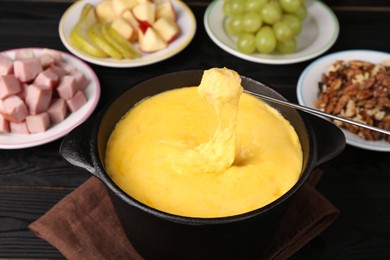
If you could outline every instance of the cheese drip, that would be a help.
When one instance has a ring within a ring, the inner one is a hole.
[[[204,101],[215,113],[218,121],[217,128],[213,136],[208,142],[200,144],[196,147],[187,151],[184,155],[185,156],[183,162],[203,172],[220,172],[230,167],[234,162],[236,155],[236,147],[237,143],[236,130],[236,126],[238,107],[238,103],[243,90],[240,76],[234,71],[224,68],[213,68],[204,72],[200,85],[198,87],[198,92]]]

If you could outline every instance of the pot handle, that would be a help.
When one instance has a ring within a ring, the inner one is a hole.
[[[75,166],[85,169],[94,175],[96,175],[96,171],[93,164],[90,154],[90,138],[89,134],[91,134],[92,124],[94,120],[89,119],[89,120],[78,126],[65,136],[60,146],[60,153],[66,161]]]
[[[345,136],[341,129],[332,123],[326,120],[314,115],[307,114],[304,116],[308,116],[312,129],[315,139],[317,155],[317,166],[326,162],[332,159],[342,152],[346,145],[346,141]]]

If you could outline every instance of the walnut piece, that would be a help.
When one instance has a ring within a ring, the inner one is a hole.
[[[377,64],[361,60],[348,60],[350,61],[337,60],[329,67],[327,72],[322,74],[319,84],[319,95],[314,105],[321,110],[338,116],[348,118],[356,121],[387,130],[390,130],[390,59]],[[385,140],[390,143],[390,136],[363,128],[337,121],[337,125],[344,128],[357,135],[367,140]]]

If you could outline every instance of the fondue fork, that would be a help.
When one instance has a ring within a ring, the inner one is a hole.
[[[390,131],[379,128],[349,119],[337,116],[327,113],[323,112],[319,110],[310,108],[306,106],[299,105],[289,102],[274,98],[257,93],[248,90],[244,90],[244,92],[248,93],[261,99],[293,108],[312,114],[317,116],[321,116],[334,119],[334,120],[338,120],[343,122],[358,126],[374,131],[382,133],[388,135],[390,135]]]

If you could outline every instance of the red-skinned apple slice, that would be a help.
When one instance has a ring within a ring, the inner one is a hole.
[[[106,20],[112,20],[119,16],[118,15],[115,11],[113,6],[113,2],[112,1],[104,0],[98,3],[95,9],[96,10],[96,14],[99,19]]]
[[[163,17],[171,19],[174,21],[176,21],[176,14],[173,6],[171,1],[170,0],[166,0],[166,1],[159,3],[156,6],[156,19]]]
[[[139,48],[144,52],[149,52],[147,53],[158,51],[162,49],[167,48],[166,47],[168,43],[165,41],[163,39],[157,32],[156,30],[151,27],[148,27],[144,33],[140,30],[138,31],[139,35]]]
[[[169,43],[173,41],[179,33],[179,28],[175,22],[169,18],[161,17],[153,24],[153,28],[157,31],[164,40]]]
[[[137,41],[138,39],[138,34],[136,30],[136,28],[139,28],[139,23],[135,17],[134,16],[131,10],[127,10],[122,13],[122,18],[126,21],[134,28],[135,28],[135,32],[130,40],[131,41]]]
[[[138,37],[138,35],[135,28],[128,22],[124,19],[119,17],[119,18],[114,19],[111,24],[112,28],[116,30],[122,37],[129,41],[133,41],[137,39]]]
[[[128,22],[134,27],[132,28],[138,28],[139,24],[139,23],[135,17],[134,16],[131,10],[127,10],[122,13],[122,18],[126,20]]]
[[[114,11],[120,16],[125,11],[131,9],[135,6],[138,5],[138,0],[112,0],[112,3]]]
[[[132,10],[134,16],[137,20],[143,26],[150,27],[154,23],[156,15],[156,6],[154,3],[146,2],[145,3],[141,3],[135,6]]]

